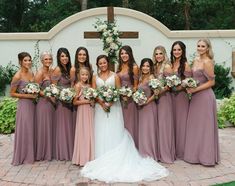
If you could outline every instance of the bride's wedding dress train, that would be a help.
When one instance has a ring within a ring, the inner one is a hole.
[[[147,181],[151,181],[159,179],[165,177],[169,174],[168,170],[162,166],[150,157],[142,157],[138,152],[136,148],[133,140],[131,136],[128,132],[124,127],[124,123],[123,118],[120,102],[115,102],[112,106],[109,113],[104,112],[100,105],[97,104],[95,110],[95,157],[96,159],[87,163],[81,171],[81,175],[89,178],[93,180],[95,179],[106,182],[136,182],[144,180]],[[115,74],[112,74],[105,82],[97,76],[96,81],[97,87],[105,85],[110,85],[115,86]]]

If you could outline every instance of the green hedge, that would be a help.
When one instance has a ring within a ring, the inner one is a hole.
[[[12,78],[17,71],[18,67],[13,64],[11,62],[5,67],[4,68],[1,64],[0,67],[0,96],[5,96],[5,91],[7,83],[8,84],[10,84]]]
[[[215,64],[215,66],[214,71],[216,76],[215,77],[215,87],[214,85],[213,90],[217,99],[221,99],[230,96],[233,90],[233,87],[231,87],[232,81],[232,77],[228,74],[230,74],[230,68],[225,68],[224,66],[217,64]]]
[[[0,102],[0,133],[5,134],[13,133],[15,129],[16,112],[17,106],[17,99],[8,97],[4,97]]]
[[[218,110],[217,114],[218,120],[218,124],[219,128],[224,128],[225,126],[225,122],[229,122],[234,125],[235,125],[235,94],[234,92],[230,98],[226,98],[221,102],[223,102]]]

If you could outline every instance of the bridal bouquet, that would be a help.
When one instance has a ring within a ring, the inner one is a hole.
[[[123,97],[123,101],[125,109],[126,108],[128,104],[128,99],[126,98],[130,98],[132,95],[132,89],[130,87],[126,86],[122,86],[119,90],[120,95],[124,96]]]
[[[43,90],[44,96],[49,97],[53,97],[58,98],[60,94],[60,90],[55,84],[51,84]]]
[[[29,94],[38,94],[40,91],[40,87],[38,83],[29,83],[25,86],[26,87],[22,89],[24,93]]]
[[[65,88],[61,90],[59,96],[59,100],[66,103],[71,103],[75,95],[75,90],[72,88]]]
[[[106,102],[107,104],[111,102],[115,102],[119,100],[119,92],[115,87],[111,86],[101,86],[98,90],[98,96]],[[106,112],[110,112],[110,108],[109,110]]]
[[[183,86],[181,87],[188,88],[196,88],[197,86],[197,81],[193,78],[189,77],[191,78],[186,78],[183,80],[182,81],[181,85]],[[191,93],[187,93],[187,96],[190,101],[192,98],[192,94]]]
[[[176,91],[176,87],[181,84],[181,79],[176,75],[170,75],[172,76],[167,76],[166,79],[166,85],[171,88],[172,88],[173,91]]]
[[[115,102],[119,100],[119,92],[115,87],[111,86],[103,86],[99,88],[98,91],[98,95],[106,102]]]
[[[90,87],[88,87],[84,89],[83,92],[84,98],[88,100],[94,100],[98,95],[98,94],[97,90],[94,89]]]
[[[143,90],[139,89],[132,95],[132,96],[135,103],[136,103],[140,106],[146,103],[147,99],[147,97],[144,92]]]

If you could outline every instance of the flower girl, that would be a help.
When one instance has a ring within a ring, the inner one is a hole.
[[[75,84],[76,96],[74,99],[73,104],[78,106],[77,113],[76,126],[75,133],[74,150],[73,154],[72,163],[78,165],[83,166],[87,163],[86,162],[90,161],[94,159],[94,131],[93,127],[94,113],[94,99],[96,98],[97,94],[95,90],[90,87],[90,83],[89,80],[91,75],[89,69],[86,67],[81,67],[77,75],[78,77],[78,82]]]

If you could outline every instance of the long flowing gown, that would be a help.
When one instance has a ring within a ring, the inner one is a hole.
[[[159,153],[157,139],[157,133],[158,135],[157,126],[158,119],[157,114],[157,107],[154,101],[153,101],[142,107],[140,107],[139,112],[139,150],[140,154],[145,155],[147,155],[151,157],[157,161],[158,159]],[[146,96],[149,97],[151,96],[151,89],[148,84],[148,82],[141,84],[137,87],[142,90],[143,90]]]
[[[173,163],[175,159],[175,135],[174,130],[173,111],[172,94],[168,91],[165,92],[165,93],[161,94],[158,100],[157,101],[157,107],[158,123],[157,121],[158,129],[158,133],[159,155],[159,159],[161,162],[168,163]],[[165,77],[169,75],[169,74],[164,73],[157,76],[160,78]]]
[[[168,175],[168,170],[149,157],[145,158],[141,157],[136,148],[135,147],[134,142],[131,136],[128,132],[124,127],[123,117],[120,102],[115,102],[112,106],[109,113],[104,112],[100,105],[96,105],[95,110],[95,157],[96,159],[92,161],[87,163],[81,171],[81,176],[87,177],[91,179],[95,179],[106,182],[135,182],[143,180],[150,181],[159,179]],[[97,88],[104,85],[108,85],[115,86],[115,78],[114,73],[105,81],[98,77],[96,79]]]
[[[208,166],[212,166],[219,162],[220,157],[219,156],[218,128],[217,121],[216,101],[215,96],[212,89],[210,88],[198,92],[194,94],[190,103],[187,123],[186,134],[186,142],[185,147],[184,160],[190,163],[199,163]],[[193,78],[199,81],[199,85],[206,82],[215,77],[211,77],[202,69],[193,70]]]
[[[90,161],[94,159],[94,122],[93,124],[94,118],[94,108],[89,104],[82,104],[84,105],[79,105],[77,108],[77,116],[75,133],[74,148],[73,156],[72,161],[73,164],[81,165],[82,166],[89,161]],[[82,92],[85,87],[82,87],[81,93],[79,97],[79,100],[83,100],[85,99],[83,95],[82,96]]]
[[[124,120],[124,125],[125,127],[131,135],[134,141],[137,148],[138,148],[138,139],[139,135],[138,124],[138,112],[137,107],[132,98],[129,98],[128,101],[128,105],[122,104],[122,108]],[[121,86],[127,86],[131,88],[133,88],[133,84],[132,86],[129,76],[129,74],[128,73],[122,74],[119,73],[118,75],[120,78],[121,82]],[[137,76],[136,78],[138,78]]]
[[[38,160],[52,160],[53,156],[53,131],[54,127],[53,125],[54,115],[55,109],[52,103],[49,99],[49,98],[44,97],[40,97],[38,102],[36,106],[35,119],[35,159]],[[40,84],[40,88],[44,89],[51,84],[49,83],[51,83],[49,79],[48,80],[44,79]]]
[[[57,107],[55,111],[55,118],[54,123],[55,121],[55,127],[54,132],[55,130],[54,136],[55,144],[54,155],[56,160],[72,160],[73,151],[74,143],[74,137],[75,131],[74,133],[73,114],[73,109],[72,104],[65,104],[60,101],[58,101]],[[59,80],[58,81],[57,85],[66,88],[70,87],[70,80],[61,75],[62,76],[56,76],[52,77],[52,79],[57,80]]]
[[[34,162],[34,123],[35,105],[32,99],[23,99],[23,98],[18,100],[16,116],[16,125],[15,132],[14,147],[12,164],[14,165],[18,165],[27,163],[31,163],[30,164]],[[17,91],[20,93],[23,93],[22,89],[26,86],[28,82],[21,80],[18,81],[11,84],[12,87],[17,87]]]
[[[183,159],[184,155],[185,142],[186,130],[186,126],[188,114],[189,106],[189,100],[185,91],[183,90],[176,93],[172,93],[173,108],[174,118],[175,136],[175,147],[176,157],[180,159]],[[191,72],[189,72],[185,71],[184,74],[186,78],[191,76],[192,75]]]

